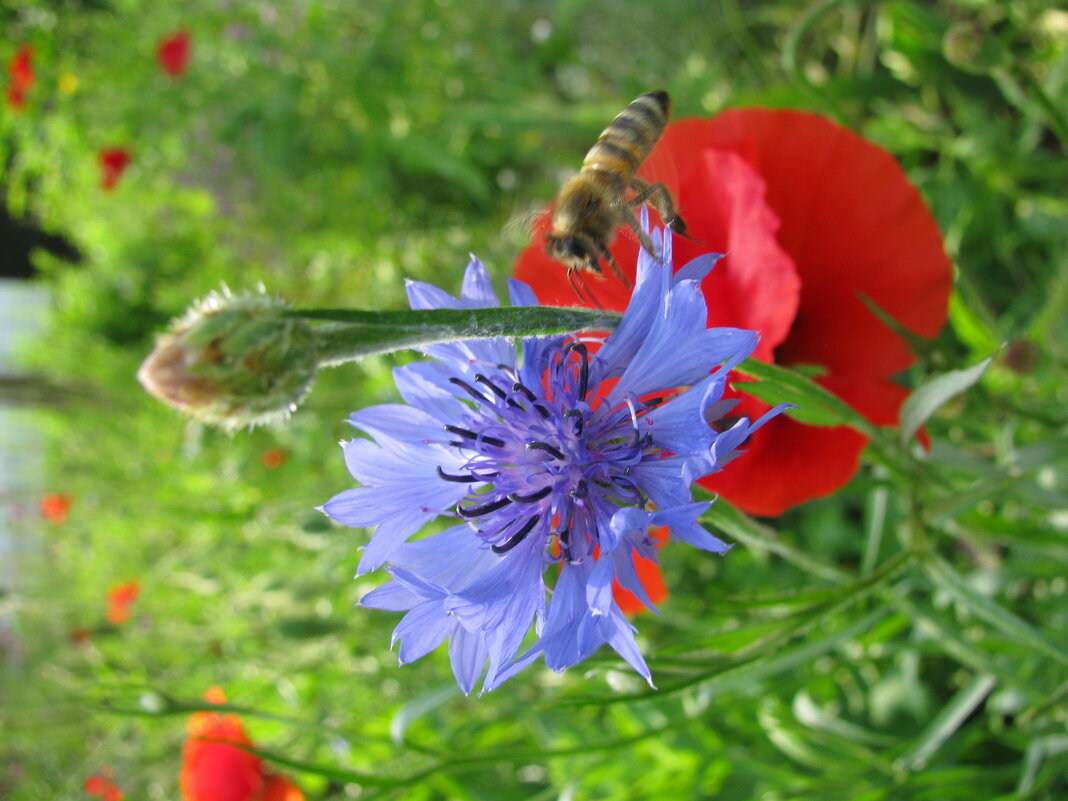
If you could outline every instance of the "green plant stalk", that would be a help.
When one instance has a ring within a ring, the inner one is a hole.
[[[572,331],[613,330],[622,317],[619,313],[594,309],[559,307],[508,307],[473,309],[446,309],[379,312],[375,311],[311,309],[287,312],[286,316],[331,322],[314,328],[320,366],[334,366],[367,357],[435,344],[473,339],[553,335]]]

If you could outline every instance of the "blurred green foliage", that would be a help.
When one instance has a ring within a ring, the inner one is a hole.
[[[0,796],[14,799],[79,798],[84,777],[109,764],[128,798],[175,798],[186,714],[210,685],[222,685],[260,744],[315,798],[492,799],[1056,799],[1068,794],[1068,479],[1068,198],[1068,14],[1050,3],[971,0],[861,2],[572,0],[500,3],[417,0],[150,3],[143,0],[9,0],[0,13],[2,59],[31,42],[37,79],[25,111],[0,116],[0,160],[7,207],[69,238],[86,257],[80,266],[38,257],[54,306],[49,332],[26,354],[28,366],[57,384],[84,389],[82,403],[38,414],[48,445],[48,487],[75,497],[68,522],[24,533],[39,540],[0,609],[13,618],[19,647],[0,652]],[[300,306],[400,307],[404,276],[457,285],[468,251],[478,252],[503,279],[524,239],[511,220],[542,207],[609,117],[641,90],[670,87],[681,117],[749,103],[807,108],[832,116],[895,153],[932,206],[959,272],[949,327],[908,377],[915,384],[1003,351],[977,385],[948,401],[927,424],[934,447],[899,471],[880,448],[846,491],[787,513],[769,528],[717,506],[712,521],[743,545],[722,560],[668,548],[663,563],[672,594],[660,617],[641,617],[642,640],[661,690],[651,694],[606,654],[560,678],[538,667],[482,700],[457,695],[442,653],[399,670],[386,650],[394,616],[351,609],[377,577],[350,581],[361,533],[328,527],[313,508],[350,482],[335,448],[349,410],[394,397],[387,360],[325,371],[307,405],[284,427],[235,435],[188,428],[138,389],[133,375],[161,324],[222,282],[239,289],[262,283]],[[188,72],[176,81],[154,63],[158,40],[184,28],[194,43]],[[103,624],[106,588],[129,578],[142,582],[133,620],[119,628]],[[102,192],[96,152],[117,145],[134,158],[113,192]],[[274,448],[286,455],[273,469],[262,458]],[[73,93],[59,91],[63,74],[77,78]],[[70,632],[89,628],[89,641],[73,645]]]

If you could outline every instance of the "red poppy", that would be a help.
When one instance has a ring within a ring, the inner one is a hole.
[[[184,801],[304,801],[304,794],[283,776],[269,774],[260,758],[238,746],[253,747],[237,715],[208,712],[197,712],[192,715],[188,725],[188,738],[183,749],[183,764],[180,776],[180,784]],[[213,703],[225,703],[225,697],[220,688],[212,688],[204,697]]]
[[[124,583],[112,586],[107,593],[108,606],[106,615],[106,619],[113,625],[120,625],[128,621],[130,617],[130,608],[137,599],[140,593],[140,586],[138,581],[132,580]]]
[[[789,110],[738,109],[707,119],[685,119],[669,126],[647,164],[665,164],[679,179],[671,183],[690,232],[699,242],[675,239],[675,266],[712,249],[728,253],[703,284],[709,304],[709,323],[759,330],[763,336],[755,357],[787,366],[816,365],[822,373],[818,381],[877,425],[894,425],[906,391],[890,379],[915,361],[905,340],[878,319],[861,298],[866,297],[917,336],[934,337],[945,322],[952,272],[937,226],[920,195],[888,152],[819,115]],[[828,495],[849,481],[857,469],[867,438],[849,428],[816,428],[781,415],[752,436],[747,455],[702,483],[749,513],[771,516],[811,499]],[[562,267],[543,254],[545,218],[535,232],[535,241],[519,258],[515,275],[531,284],[543,304],[578,305]],[[589,281],[599,301],[608,308],[623,309],[629,292],[616,278]],[[638,248],[634,237],[623,234],[611,249],[618,264],[632,277]],[[756,416],[768,407],[745,396],[736,413]]]
[[[122,801],[124,797],[123,791],[112,782],[110,769],[104,768],[99,773],[87,777],[83,786],[85,792],[92,796],[97,796],[103,801]]]
[[[98,159],[102,172],[101,186],[104,191],[111,191],[115,186],[132,159],[130,152],[123,148],[104,148],[98,154]]]
[[[187,31],[179,31],[168,36],[161,40],[157,49],[157,59],[160,66],[167,74],[174,78],[180,78],[187,69],[191,51],[191,37]]]
[[[42,518],[53,524],[58,525],[65,523],[68,518],[70,510],[73,504],[73,497],[65,493],[47,493],[42,498],[39,504],[39,513]]]
[[[264,467],[269,470],[277,469],[285,462],[288,456],[285,450],[275,448],[265,450],[262,454],[261,461]]]

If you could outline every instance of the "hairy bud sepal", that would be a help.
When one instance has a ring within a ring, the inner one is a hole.
[[[195,420],[234,430],[286,417],[308,392],[318,365],[318,347],[309,322],[287,315],[288,305],[263,293],[234,296],[225,288],[199,301],[162,336],[138,372],[138,379],[149,393]]]

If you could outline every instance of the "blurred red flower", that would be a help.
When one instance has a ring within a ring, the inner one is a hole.
[[[39,504],[39,513],[41,517],[50,523],[57,525],[65,523],[68,518],[70,510],[73,504],[73,497],[65,493],[47,493],[42,498]]]
[[[104,148],[98,154],[98,159],[102,172],[101,186],[104,191],[111,191],[115,186],[132,159],[130,152],[123,148]]]
[[[31,89],[35,81],[35,77],[33,69],[33,50],[29,44],[23,44],[9,63],[8,68],[9,74],[15,87],[25,92]]]
[[[709,250],[728,253],[702,284],[709,302],[709,323],[759,330],[763,336],[754,357],[783,365],[816,365],[822,374],[816,380],[877,425],[893,425],[907,391],[890,379],[915,361],[905,340],[879,320],[860,297],[866,296],[908,330],[922,337],[934,337],[945,323],[953,272],[938,227],[917,191],[888,152],[831,121],[809,112],[737,108],[708,119],[685,119],[669,125],[647,164],[679,179],[671,182],[689,231],[699,242],[674,239],[676,267]],[[748,443],[748,454],[701,483],[749,513],[774,516],[797,504],[829,494],[848,482],[857,469],[867,438],[847,427],[821,428],[805,425],[785,415],[768,422]],[[543,253],[547,216],[536,225],[534,241],[519,257],[515,275],[533,286],[542,304],[579,305],[561,267]],[[598,300],[607,308],[623,309],[630,293],[617,279],[590,281]],[[637,252],[637,240],[624,233],[611,248],[618,265],[633,277]],[[757,417],[767,406],[745,395],[736,413]]]
[[[25,109],[26,103],[26,99],[25,94],[13,86],[9,86],[6,91],[6,98],[9,107],[17,111],[21,111]]]
[[[18,50],[15,55],[8,63],[8,71],[11,81],[6,91],[8,105],[15,110],[21,110],[25,108],[27,95],[35,83],[35,77],[33,69],[33,50],[29,44],[24,44]]]
[[[253,747],[237,715],[198,711],[191,716],[188,726],[188,738],[183,749],[183,764],[180,776],[180,784],[184,801],[305,801],[302,791],[282,776],[269,774],[260,758],[238,746]],[[220,688],[214,687],[204,697],[212,703],[225,703],[225,696]]]
[[[111,780],[111,771],[107,768],[103,768],[99,773],[86,778],[83,787],[87,794],[100,797],[104,801],[122,801],[124,794]]]
[[[266,469],[271,470],[279,468],[286,460],[288,456],[285,450],[275,448],[264,450],[261,457],[261,462]]]
[[[157,49],[157,59],[160,66],[167,74],[174,78],[179,78],[186,72],[191,52],[191,35],[185,30],[173,33],[161,40]]]
[[[120,625],[128,621],[130,617],[130,608],[140,595],[140,585],[138,581],[132,580],[121,584],[114,585],[108,590],[107,595],[108,606],[106,616],[107,621],[115,626]]]

